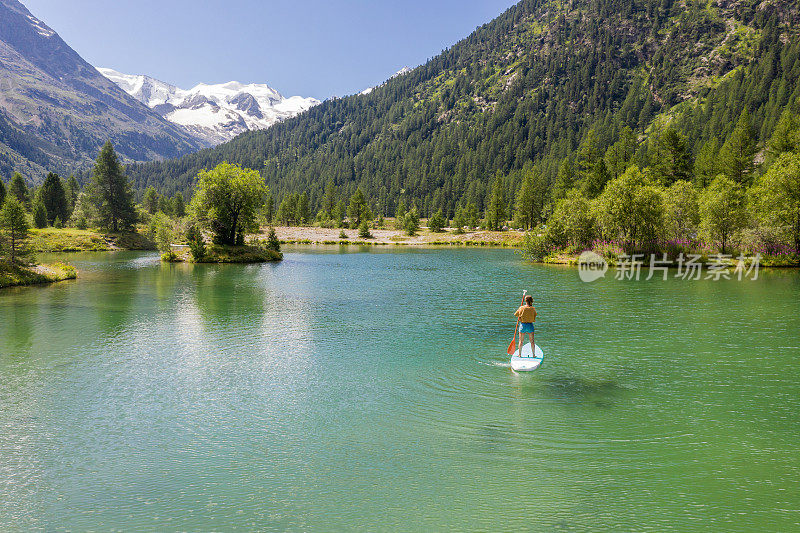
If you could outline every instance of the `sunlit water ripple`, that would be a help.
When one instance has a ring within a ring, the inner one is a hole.
[[[800,438],[799,316],[800,276],[796,271],[765,272],[759,282],[603,281],[583,285],[573,269],[527,265],[510,250],[289,248],[284,263],[261,265],[163,265],[150,253],[70,255],[82,275],[75,283],[0,291],[0,530],[400,530],[787,531],[800,529],[799,465],[796,444]],[[512,314],[524,286],[533,292],[540,315],[536,339],[546,352],[542,368],[531,375],[511,372],[505,350],[513,332]]]

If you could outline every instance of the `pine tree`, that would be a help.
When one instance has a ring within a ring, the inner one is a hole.
[[[403,218],[404,222],[404,227],[406,234],[410,236],[414,236],[419,230],[420,224],[420,219],[419,214],[415,206],[406,213]]]
[[[291,194],[284,196],[279,205],[276,215],[276,220],[282,224],[290,226],[294,224],[296,213],[296,196]]]
[[[592,127],[586,134],[578,149],[576,156],[576,166],[577,172],[581,181],[585,180],[594,172],[596,164],[599,158],[597,146],[598,142],[595,131]]]
[[[404,201],[400,200],[397,205],[395,212],[395,224],[397,229],[405,229],[405,220],[404,220],[406,213],[406,207]]]
[[[172,200],[172,212],[173,216],[180,218],[184,217],[186,214],[185,203],[184,198],[182,193],[178,192],[174,196]]]
[[[28,256],[30,252],[27,247],[28,231],[28,227],[27,216],[21,202],[17,199],[16,195],[8,195],[0,209],[0,244],[2,244],[2,250],[10,262],[13,263]]]
[[[55,219],[59,217],[62,221],[68,219],[69,215],[69,207],[66,194],[60,177],[56,174],[49,172],[38,193],[43,204],[46,210],[46,217],[49,224],[54,225]]]
[[[718,159],[719,147],[719,143],[715,136],[711,139],[704,143],[698,154],[695,164],[695,175],[697,187],[702,189],[708,186],[720,172]]]
[[[264,218],[267,224],[271,224],[274,220],[275,216],[275,200],[271,191],[267,197],[265,204],[264,214]]]
[[[69,208],[70,216],[75,207],[79,193],[80,193],[80,187],[74,175],[71,175],[67,181],[65,188],[67,200]]]
[[[14,195],[23,206],[25,208],[30,208],[31,202],[30,192],[22,176],[19,172],[15,172],[12,177],[8,192],[9,193]]]
[[[635,156],[638,143],[636,135],[630,127],[626,126],[621,133],[619,139],[606,151],[605,160],[607,168],[612,179],[618,177],[623,174],[628,167]]]
[[[364,218],[359,225],[359,237],[363,239],[368,239],[372,238],[368,221]]]
[[[0,206],[2,206],[4,202],[6,194],[6,187],[1,178],[0,181]]]
[[[504,180],[499,170],[495,178],[486,213],[486,221],[488,229],[496,231],[500,230],[506,222],[506,206]]]
[[[468,226],[473,228],[478,227],[480,222],[478,208],[473,202],[469,202],[466,207],[464,212]]]
[[[745,108],[741,115],[734,130],[720,150],[719,157],[720,170],[728,178],[741,185],[748,185],[754,168],[754,159],[756,147],[749,114]]]
[[[770,163],[779,157],[782,153],[795,152],[800,148],[800,122],[787,106],[782,114],[778,123],[767,145],[768,158]]]
[[[368,208],[365,197],[359,186],[351,198],[347,210],[347,214],[351,227],[355,229],[359,227],[362,220],[366,219],[368,214]]]
[[[337,204],[334,215],[334,219],[336,223],[337,227],[341,228],[344,227],[344,219],[346,212],[344,201],[340,200]]]
[[[298,224],[302,225],[308,222],[310,218],[310,214],[309,199],[307,194],[308,193],[304,192],[298,196],[296,204],[296,213],[295,217],[298,223]]]
[[[445,218],[441,209],[440,209],[430,217],[428,221],[428,227],[430,231],[435,233],[442,232],[447,223]]]
[[[90,197],[98,212],[101,223],[106,229],[115,232],[129,228],[135,223],[137,218],[130,185],[118,161],[117,156],[110,142],[106,142],[101,150],[93,170],[93,174],[88,188]]]
[[[154,216],[158,210],[159,195],[154,187],[151,186],[146,189],[143,199],[142,205],[146,212]]]
[[[46,228],[48,225],[48,214],[44,203],[42,200],[40,195],[36,195],[32,205],[32,209],[34,225],[37,228]]]
[[[684,137],[671,126],[655,139],[655,150],[651,162],[652,176],[664,186],[669,186],[679,180],[692,180],[692,159]]]
[[[515,209],[515,221],[517,226],[526,229],[531,229],[537,226],[540,221],[546,194],[546,182],[539,168],[525,167],[521,188],[516,198]]]
[[[562,159],[553,189],[552,196],[553,200],[565,198],[568,191],[573,188],[575,180],[573,167],[568,157]]]
[[[274,227],[270,226],[268,234],[267,244],[267,248],[272,250],[276,252],[280,252],[281,248],[281,244]]]
[[[328,218],[334,218],[334,211],[336,204],[336,194],[334,182],[332,178],[327,181],[322,203],[322,208]]]
[[[172,216],[172,201],[165,196],[160,196],[158,200],[158,211],[168,216]]]
[[[594,170],[585,177],[581,184],[582,193],[589,199],[593,199],[599,196],[608,182],[611,178],[606,166],[604,159],[599,159],[595,164]]]

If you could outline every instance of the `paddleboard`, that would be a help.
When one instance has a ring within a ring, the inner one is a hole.
[[[535,348],[535,356],[532,350],[530,343],[526,343],[522,349],[521,357],[519,356],[519,352],[515,352],[510,361],[511,368],[515,371],[532,371],[538,369],[543,360],[543,353],[541,349],[538,345]]]

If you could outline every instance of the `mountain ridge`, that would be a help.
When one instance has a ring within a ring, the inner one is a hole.
[[[294,96],[286,98],[267,84],[246,84],[234,81],[218,84],[199,83],[190,89],[183,89],[149,76],[124,74],[109,68],[97,67],[99,72],[122,88],[126,92],[171,122],[181,125],[212,145],[227,141],[246,131],[268,128],[276,123],[301,113],[320,103],[317,99]]]
[[[0,89],[0,175],[9,176],[16,169],[34,183],[42,180],[46,170],[67,173],[90,167],[101,145],[109,138],[116,146],[119,154],[126,161],[140,161],[177,157],[208,145],[195,138],[184,129],[170,123],[131,97],[97,71],[62,40],[58,33],[32,14],[18,0],[0,0]]]

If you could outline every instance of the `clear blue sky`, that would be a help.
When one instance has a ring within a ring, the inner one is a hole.
[[[187,89],[199,82],[216,83],[230,81],[267,83],[285,95],[313,96],[320,99],[354,93],[379,83],[404,66],[417,66],[467,35],[514,4],[514,0],[113,0],[21,0],[31,12],[59,33],[66,42],[93,65],[108,67],[130,74],[146,74]]]

